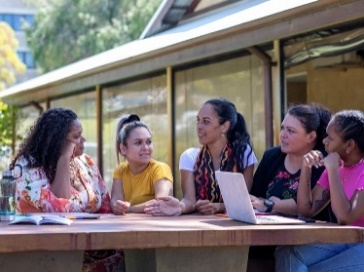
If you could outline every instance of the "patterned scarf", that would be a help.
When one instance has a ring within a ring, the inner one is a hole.
[[[194,168],[194,176],[195,180],[196,196],[197,200],[209,200],[210,202],[221,203],[223,202],[219,187],[215,178],[215,173],[210,152],[209,152],[207,146],[203,146],[196,160]],[[224,171],[237,172],[243,172],[244,169],[242,161],[240,154],[237,157],[230,145],[228,144],[221,153],[221,157],[220,170]]]

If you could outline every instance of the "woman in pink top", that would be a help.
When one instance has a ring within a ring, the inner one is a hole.
[[[341,111],[334,115],[327,128],[327,136],[324,140],[325,148],[329,155],[324,158],[321,152],[314,150],[305,155],[301,172],[297,198],[298,210],[302,216],[311,217],[320,212],[331,200],[331,206],[339,224],[359,226],[364,227],[364,115],[362,111]],[[276,271],[364,271],[364,243],[358,244],[326,244],[289,247],[279,247],[276,252]],[[312,167],[318,167],[323,164],[326,168],[315,187],[311,191],[309,182]]]

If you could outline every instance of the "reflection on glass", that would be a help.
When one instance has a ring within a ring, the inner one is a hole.
[[[96,105],[96,94],[94,90],[90,92],[84,93],[77,95],[51,101],[51,108],[61,107],[70,109],[74,111],[77,115],[82,124],[83,130],[83,135],[86,139],[85,148],[84,153],[90,155],[94,160],[96,164],[98,163],[97,152],[97,128]]]
[[[253,56],[246,56],[206,65],[177,72],[175,76],[176,88],[174,105],[175,109],[176,134],[175,141],[176,153],[175,158],[176,164],[175,173],[178,173],[178,163],[180,155],[184,150],[190,147],[199,145],[195,129],[197,112],[201,105],[209,99],[216,97],[223,97],[233,102],[236,106],[238,111],[243,114],[246,120],[248,129],[251,136],[254,150],[258,158],[261,158],[265,148],[264,103],[264,88],[263,67],[259,60]],[[176,191],[179,198],[182,196],[179,183],[179,176],[175,175]]]
[[[103,111],[102,119],[103,123],[102,131],[103,131],[103,148],[104,180],[111,189],[113,171],[117,164],[115,141],[115,132],[117,120],[122,114],[129,114],[134,113],[138,115],[144,123],[148,126],[151,131],[154,149],[153,154],[154,159],[168,163],[167,153],[172,148],[166,145],[166,139],[169,135],[168,128],[167,105],[166,76],[162,75],[103,89],[102,91]]]

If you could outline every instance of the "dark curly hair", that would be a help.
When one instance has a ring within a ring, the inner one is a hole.
[[[14,168],[17,160],[21,157],[25,158],[29,164],[29,168],[39,167],[43,167],[47,177],[52,182],[55,176],[57,164],[59,158],[62,150],[66,143],[66,137],[70,130],[73,121],[78,119],[77,114],[68,109],[58,108],[53,108],[46,111],[38,118],[30,129],[26,137],[20,146],[19,150],[11,164],[11,168]]]

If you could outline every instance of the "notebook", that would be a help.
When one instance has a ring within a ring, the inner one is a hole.
[[[298,219],[292,218],[276,215],[261,215],[255,214],[246,185],[244,177],[241,173],[237,173],[220,171],[216,171],[215,174],[224,202],[226,211],[228,216],[233,219],[253,224],[302,224],[306,222]]]

